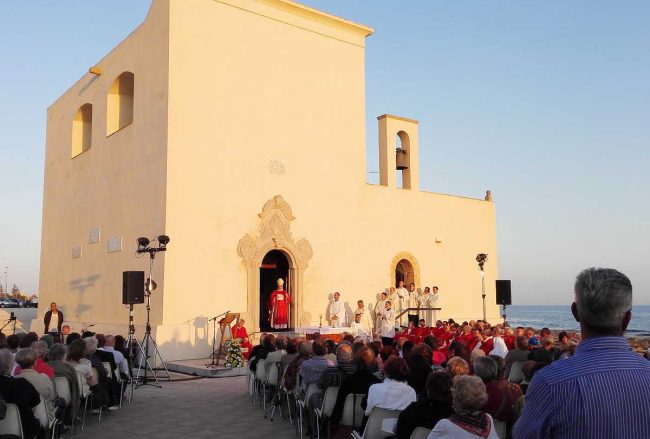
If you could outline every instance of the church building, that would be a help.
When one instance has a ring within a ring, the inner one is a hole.
[[[359,298],[372,308],[381,293],[402,280],[419,288],[439,286],[441,318],[478,319],[483,315],[481,276],[475,258],[480,252],[490,255],[485,267],[488,321],[498,321],[494,282],[498,278],[495,208],[490,195],[481,200],[420,190],[419,147],[436,148],[418,135],[418,121],[401,115],[377,115],[380,184],[367,182],[366,155],[365,48],[371,28],[287,0],[153,0],[146,20],[48,108],[44,188],[39,314],[32,327],[38,331],[48,304],[55,300],[73,331],[91,326],[98,332],[127,335],[129,310],[122,302],[122,272],[148,269],[149,257],[136,254],[138,237],[170,236],[166,251],[155,256],[152,275],[157,285],[151,296],[151,328],[165,360],[207,357],[212,340],[212,317],[228,311],[240,313],[250,334],[269,329],[266,303],[279,277],[290,294],[289,326],[295,328],[325,324],[328,304],[336,290],[350,314]],[[141,339],[146,316],[144,305],[135,305],[136,335]]]

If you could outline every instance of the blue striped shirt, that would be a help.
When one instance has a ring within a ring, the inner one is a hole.
[[[524,410],[514,428],[513,435],[514,439],[539,438],[576,438],[595,439],[650,438],[650,361],[633,352],[624,337],[597,337],[584,340],[579,344],[573,357],[558,361],[538,371],[535,375],[526,393]]]

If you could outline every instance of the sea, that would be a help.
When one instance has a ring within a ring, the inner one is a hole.
[[[570,305],[553,306],[531,305],[515,305],[507,307],[507,320],[511,327],[522,326],[526,327],[530,326],[536,329],[547,327],[552,330],[579,330],[579,324],[574,319],[570,309]],[[627,336],[636,337],[650,337],[650,305],[633,306],[632,313],[632,318],[626,334]]]

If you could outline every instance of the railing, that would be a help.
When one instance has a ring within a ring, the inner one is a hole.
[[[442,309],[440,308],[409,308],[405,309],[395,317],[395,320],[399,320],[398,319],[409,311],[439,311]]]

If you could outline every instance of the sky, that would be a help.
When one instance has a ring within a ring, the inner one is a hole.
[[[484,2],[357,0],[304,0],[307,5],[372,27],[376,32],[368,38],[366,51],[367,143],[369,182],[377,179],[377,115],[389,113],[419,120],[421,189],[480,198],[490,189],[496,202],[499,278],[512,280],[513,304],[570,304],[574,279],[579,270],[592,266],[615,267],[628,275],[634,286],[635,304],[650,304],[650,102],[650,1],[490,1]],[[144,20],[150,0],[67,0],[63,3],[41,0],[24,2],[0,1],[0,282],[7,266],[9,287],[15,283],[28,293],[38,292],[46,108],[92,66]]]

